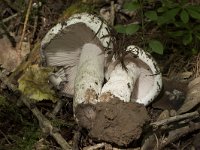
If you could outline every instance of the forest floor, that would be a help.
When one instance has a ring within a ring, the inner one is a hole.
[[[18,86],[18,80],[29,66],[34,64],[41,65],[39,46],[42,39],[45,35],[53,26],[69,17],[74,11],[65,11],[73,8],[76,3],[72,0],[50,0],[40,3],[34,0],[27,1],[15,0],[12,2],[9,0],[4,0],[0,2],[0,10],[1,14],[0,23],[0,115],[0,150],[57,150],[62,149],[60,143],[56,142],[55,138],[51,132],[46,130],[36,116],[37,110],[50,120],[51,124],[61,135],[65,140],[67,144],[71,146],[78,141],[78,147],[85,150],[102,149],[140,149],[143,144],[143,149],[150,149],[189,150],[200,149],[200,120],[199,113],[200,109],[199,105],[200,101],[200,97],[198,93],[195,95],[191,95],[200,89],[200,79],[198,78],[200,73],[200,54],[190,55],[177,51],[178,48],[170,49],[162,55],[152,54],[159,65],[161,69],[163,77],[163,89],[161,93],[155,101],[147,107],[151,127],[144,128],[142,135],[137,141],[134,141],[126,147],[120,147],[114,144],[94,140],[88,136],[86,131],[81,132],[82,136],[79,138],[80,130],[74,119],[73,108],[73,102],[72,98],[64,98],[64,105],[54,117],[51,112],[55,109],[56,104],[49,100],[42,101],[32,105],[23,104],[24,102],[20,92],[13,86]],[[138,39],[138,34],[124,37],[125,39],[124,47],[131,44],[137,44],[142,47],[142,43]],[[127,23],[132,21],[130,17],[121,15],[116,13],[115,18],[115,22],[120,23]],[[92,11],[97,15],[102,7],[110,7],[111,3],[95,4]],[[185,101],[190,98],[195,100],[191,102]],[[182,113],[178,113],[181,107]],[[19,48],[21,51],[14,51]],[[19,56],[27,56],[22,58]]]

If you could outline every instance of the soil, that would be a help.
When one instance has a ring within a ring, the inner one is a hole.
[[[131,103],[126,103],[117,98],[113,98],[110,102],[102,102],[95,104],[97,105],[89,104],[82,104],[77,106],[76,111],[76,117],[78,121],[79,126],[88,129],[89,135],[92,138],[98,140],[105,141],[110,143],[114,143],[120,146],[126,146],[132,142],[134,140],[138,140],[142,132],[142,128],[144,124],[148,122],[149,119],[146,108],[143,105],[135,103],[129,102]]]
[[[170,96],[174,96],[173,90],[175,89],[183,93],[181,96],[185,97],[187,91],[185,83],[175,82],[174,80],[164,83],[163,94],[155,101],[147,107],[149,116],[147,114],[146,108],[140,104],[132,103],[125,103],[115,98],[111,101],[107,103],[98,103],[97,105],[87,104],[77,106],[76,112],[76,116],[79,126],[86,129],[90,138],[84,133],[82,140],[77,140],[79,143],[78,148],[82,149],[85,146],[89,146],[97,144],[95,140],[111,143],[111,148],[113,143],[120,145],[128,145],[131,141],[135,141],[127,147],[129,148],[142,145],[141,140],[144,141],[143,136],[138,140],[141,135],[143,126],[148,123],[150,117],[151,123],[157,120],[162,111],[171,109],[176,110],[183,104],[175,95],[175,99],[169,100]],[[42,142],[42,146],[46,146],[50,150],[60,150],[61,148],[52,137],[42,133],[38,121],[28,108],[21,104],[19,100],[19,93],[12,91],[3,84],[3,77],[0,81],[0,149],[18,150],[29,149],[37,149],[36,145]],[[56,24],[68,16],[64,12],[74,5],[75,0],[49,0],[47,1],[42,1],[42,6],[37,9],[32,7],[26,28],[26,33],[23,41],[30,43],[31,50],[40,42],[47,32]],[[28,8],[28,1],[24,1],[18,0],[3,0],[0,4],[0,18],[7,21],[1,21],[0,32],[0,38],[4,36],[8,37],[13,47],[15,47],[21,37],[24,25],[26,13]],[[161,68],[163,76],[170,79],[179,73],[186,72],[191,72],[193,77],[199,76],[199,65],[200,55],[189,57],[183,53],[178,53],[182,49],[190,50],[185,47],[179,47],[171,45],[166,45],[166,49],[164,55],[153,54]],[[55,128],[59,130],[62,135],[70,145],[74,144],[73,138],[74,134],[79,131],[74,120],[73,108],[73,104],[72,100],[62,100],[66,103],[53,119],[50,118]],[[154,25],[152,31],[138,32],[131,36],[123,36],[116,34],[117,45],[115,45],[116,55],[122,50],[132,44],[144,47],[143,36],[147,39],[154,39],[155,33],[160,34],[163,39],[165,37],[159,32],[151,32],[156,29]],[[200,149],[199,141],[200,135],[200,131],[198,130],[193,133],[188,134],[181,138],[168,144],[164,149],[174,150],[175,149]],[[136,18],[141,18],[140,16],[130,17],[116,13],[115,16],[116,21],[115,24],[128,24],[133,22],[137,22]],[[55,106],[52,102],[44,101],[36,105],[43,114],[47,114],[51,112]],[[168,132],[167,131],[162,134],[158,133],[162,136],[161,141],[157,139],[156,143],[150,143],[150,145],[156,145],[166,141]],[[13,79],[12,83],[17,84],[17,79],[23,74],[23,70],[18,73],[12,73]],[[39,59],[39,48],[36,54],[31,52],[29,60],[34,57]],[[5,74],[9,74],[1,72],[0,77]],[[176,127],[174,128],[180,128],[178,122]],[[155,131],[153,136],[158,137]],[[34,64],[39,61],[31,61]],[[2,66],[0,66],[0,71],[2,71]],[[168,95],[164,94],[168,90]],[[96,8],[101,8],[101,5]],[[120,56],[120,61],[123,60]],[[120,23],[118,20],[122,20]]]
[[[170,109],[177,110],[181,107],[185,99],[187,91],[187,88],[188,82],[181,82],[176,80],[172,80],[165,78],[163,78],[163,90],[159,97],[153,102],[152,106],[155,108],[164,110],[168,109],[169,111]]]

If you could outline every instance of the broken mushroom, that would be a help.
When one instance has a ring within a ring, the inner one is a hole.
[[[50,76],[50,81],[65,94],[73,96],[74,94],[74,106],[78,105],[77,104],[90,102],[91,103],[96,103],[99,94],[101,90],[104,79],[104,69],[105,53],[104,48],[112,48],[110,36],[108,36],[109,30],[106,24],[102,20],[95,16],[90,14],[84,13],[76,14],[69,18],[66,22],[58,24],[51,29],[46,35],[42,41],[41,45],[41,49],[43,58],[48,66],[53,66],[60,67],[60,70]]]
[[[102,90],[100,97],[100,101],[109,101],[114,96],[126,102],[135,101],[142,104],[147,105],[154,100],[161,90],[162,86],[162,80],[161,73],[159,69],[157,64],[150,54],[139,48],[133,45],[132,45],[127,48],[127,50],[128,54],[126,55],[124,59],[124,63],[126,67],[126,69],[124,69],[119,61],[115,60],[112,61],[109,66],[107,70],[106,77],[108,81],[107,82],[103,87]]]

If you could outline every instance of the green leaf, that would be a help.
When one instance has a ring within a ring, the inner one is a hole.
[[[138,31],[140,27],[138,24],[130,24],[126,26],[126,33],[127,35],[131,35]]]
[[[200,5],[188,5],[186,8],[186,9],[193,10],[193,11],[200,12]]]
[[[200,20],[200,12],[190,9],[187,9],[188,12],[192,18]]]
[[[140,8],[140,4],[137,2],[125,2],[125,4],[123,6],[124,9],[128,11],[134,11]]]
[[[158,19],[157,12],[155,11],[147,11],[146,13],[145,11],[145,16],[149,19],[153,21],[153,20],[157,20]]]
[[[188,23],[189,19],[189,17],[188,13],[184,10],[182,10],[180,14],[180,17],[183,23]]]
[[[197,55],[198,54],[198,50],[196,48],[192,48],[192,53],[193,55]]]
[[[175,31],[173,32],[167,32],[169,35],[170,36],[174,38],[178,37],[183,36],[184,32],[182,31]]]
[[[160,25],[162,25],[170,21],[169,20],[169,19],[162,16],[159,16],[157,20],[157,24]]]
[[[164,48],[162,43],[160,41],[156,40],[151,40],[150,42],[149,40],[149,45],[150,49],[154,52],[162,55],[163,53]]]
[[[164,13],[163,15],[158,17],[158,25],[168,24],[172,22],[172,20],[173,22],[176,15],[177,15],[180,9],[181,8],[176,8],[169,10]]]
[[[199,40],[200,40],[200,33],[195,33],[196,38]]]
[[[120,33],[124,33],[125,35],[126,31],[126,27],[123,25],[117,25],[114,27],[117,32]]]
[[[200,31],[200,24],[196,24],[198,25],[193,26],[193,31],[197,31],[198,34]]]
[[[193,38],[191,33],[187,33],[189,34],[185,34],[183,37],[183,41],[182,41],[184,45],[187,45],[191,43]]]
[[[28,98],[33,99],[36,101],[48,100],[52,100],[54,102],[58,101],[57,100],[57,98],[55,92],[49,84],[48,81],[49,74],[51,73],[51,69],[47,68],[39,68],[38,65],[31,65],[26,71],[20,78],[18,81],[19,85],[19,87],[18,87],[21,92],[28,97]]]
[[[157,12],[161,13],[166,11],[168,9],[165,7],[159,7],[157,10]]]
[[[181,8],[174,8],[172,9],[171,9],[167,11],[163,14],[163,17],[166,17],[170,19],[174,18],[178,13],[180,9]]]
[[[173,22],[176,28],[182,28],[184,24],[185,25],[187,25],[182,23],[184,22],[180,21],[176,21],[174,22]]]
[[[175,1],[169,0],[163,0],[161,1],[163,6],[169,8],[174,8],[178,6],[178,3],[173,2]]]

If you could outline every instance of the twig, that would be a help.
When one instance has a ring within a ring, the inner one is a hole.
[[[160,144],[159,149],[161,150],[170,143],[174,142],[180,138],[181,137],[196,130],[199,130],[200,128],[200,124],[199,122],[197,123],[192,123],[191,125],[180,128],[169,132],[168,137],[163,140],[164,141]]]
[[[23,102],[32,112],[37,118],[39,122],[40,126],[43,130],[44,131],[48,132],[56,141],[64,150],[68,150],[71,149],[70,145],[69,145],[61,135],[61,134],[56,131],[49,120],[39,111],[37,107],[31,108],[29,101],[29,99],[23,96],[21,96],[21,98]]]
[[[110,25],[113,26],[114,25],[115,15],[115,6],[114,1],[109,2],[111,3],[110,17]]]
[[[39,17],[37,15],[34,19],[34,24],[33,28],[32,37],[33,37],[31,42],[33,42],[36,32],[38,24],[38,21]]]
[[[200,74],[200,53],[197,55],[195,67],[195,72],[194,70],[195,74],[195,78],[197,78]]]
[[[175,57],[176,59],[177,55],[176,53],[169,56],[171,57],[166,61],[162,70],[162,72],[166,73],[170,71],[168,71],[170,66],[170,65],[174,59]]]
[[[184,114],[171,117],[163,120],[154,122],[149,125],[153,126],[155,128],[159,128],[157,127],[162,126],[175,122],[180,121],[185,119],[189,119],[191,120],[196,118],[199,117],[199,113],[198,111],[194,111],[194,112]]]
[[[21,75],[21,74],[25,72],[28,67],[32,64],[34,64],[38,62],[39,62],[39,51],[40,43],[38,42],[34,44],[34,46],[31,51],[28,55],[28,58],[23,60],[20,64],[18,67],[17,65],[17,67],[11,75],[2,81],[5,83],[8,83],[8,84],[5,84],[8,86],[9,83],[9,82],[12,83],[16,81]],[[14,84],[10,85],[10,86],[14,86],[12,85]],[[10,89],[13,90],[13,88]]]
[[[56,131],[49,120],[39,111],[37,107],[31,108],[30,102],[29,102],[30,100],[24,96],[22,94],[20,99],[23,101],[23,102],[32,112],[36,117],[38,119],[40,126],[43,130],[44,131],[48,132],[56,141],[64,150],[70,150],[71,148],[70,146],[61,135],[61,134]],[[18,91],[16,86],[8,81],[9,80],[4,79],[4,80],[1,79],[3,83],[7,85],[11,90],[16,92],[17,91]],[[7,82],[4,82],[5,81]]]
[[[21,12],[20,8],[19,8],[8,0],[3,0],[9,7],[18,12]]]
[[[32,6],[32,1],[34,0],[29,0],[29,3],[26,15],[23,28],[22,35],[20,39],[19,45],[19,49],[21,49],[23,39],[24,39],[26,28],[29,17],[31,8]],[[20,54],[20,56],[21,56],[21,55]]]
[[[52,112],[47,114],[49,116],[47,117],[54,118],[55,118],[56,115],[60,110],[64,104],[65,103],[61,100],[57,100],[59,101],[57,102],[55,107],[54,108]]]
[[[16,46],[16,42],[13,36],[11,36],[5,24],[0,20],[0,27],[3,29],[4,33],[7,37],[11,43],[14,48]]]
[[[139,1],[140,6],[141,8],[140,7],[141,15],[141,21],[142,31],[142,35],[143,47],[145,48],[146,45],[144,44],[146,44],[145,33],[144,34],[145,30],[144,27],[145,29],[144,24],[144,14],[143,9],[144,11],[143,6],[143,1]]]
[[[73,142],[73,150],[75,150],[79,149],[79,143],[81,138],[81,134],[80,130],[82,129],[78,128],[80,129],[74,133]]]
[[[12,144],[8,139],[6,135],[0,130],[0,133],[3,135],[5,139],[8,143],[8,144]]]
[[[2,20],[3,23],[7,22],[12,19],[18,16],[20,14],[17,13],[15,14],[14,14]]]
[[[105,145],[105,143],[100,143],[93,146],[89,146],[82,149],[84,150],[96,150],[100,148],[103,148]]]

